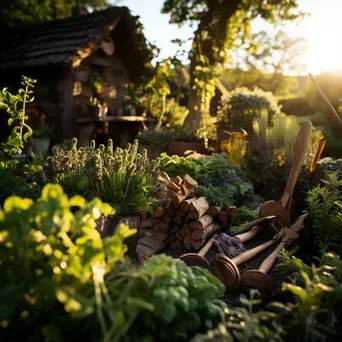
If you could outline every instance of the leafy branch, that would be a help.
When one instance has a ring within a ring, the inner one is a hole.
[[[0,109],[6,110],[10,117],[8,120],[8,125],[11,126],[14,122],[15,124],[10,135],[7,140],[1,144],[3,153],[11,156],[22,152],[22,150],[29,137],[33,134],[31,127],[24,122],[29,118],[25,114],[26,104],[33,102],[34,98],[32,95],[33,91],[31,90],[36,82],[35,80],[22,75],[21,84],[24,87],[20,89],[16,95],[11,94],[5,87],[0,93]],[[27,129],[26,133],[24,133],[24,129]]]

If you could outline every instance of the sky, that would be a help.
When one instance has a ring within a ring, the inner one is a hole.
[[[299,5],[301,10],[311,14],[299,23],[287,23],[282,29],[291,37],[304,37],[307,41],[308,50],[303,57],[303,61],[307,66],[307,71],[316,74],[327,71],[342,71],[342,40],[340,34],[342,31],[342,0],[298,0]],[[148,40],[156,44],[161,50],[160,58],[164,58],[170,56],[174,56],[179,48],[170,41],[177,38],[187,40],[193,36],[193,28],[186,26],[180,28],[176,25],[169,24],[169,15],[161,14],[161,9],[163,4],[163,0],[121,0],[120,5],[129,7],[134,15],[138,15],[145,28],[145,35]],[[256,20],[252,25],[254,33],[264,29],[272,35],[275,31],[274,27],[260,20]],[[182,46],[183,50],[190,50],[190,42]]]

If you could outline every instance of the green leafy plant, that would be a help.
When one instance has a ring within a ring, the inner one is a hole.
[[[1,143],[2,150],[2,154],[11,156],[22,152],[24,145],[33,132],[32,129],[24,122],[27,118],[25,111],[27,103],[33,102],[34,98],[32,89],[37,81],[24,76],[22,76],[21,84],[24,88],[19,89],[18,94],[15,95],[11,94],[5,87],[0,93],[0,109],[6,110],[10,117],[8,120],[8,125],[10,126],[14,123],[15,125],[12,130],[11,134],[5,142]]]
[[[242,88],[238,88],[230,92],[222,98],[222,103],[217,114],[218,120],[227,123],[231,127],[237,128],[250,126],[256,118],[260,116],[262,112],[266,110],[270,114],[270,121],[274,115],[280,113],[280,107],[277,102],[277,101],[271,92],[266,92],[258,88],[251,90],[247,88],[243,87]]]
[[[152,146],[157,147],[164,148],[169,141],[173,138],[173,133],[163,129],[156,129],[154,130],[147,130],[142,132],[138,134],[137,139],[141,145]]]
[[[66,192],[71,195],[80,194],[89,199],[97,197],[114,206],[118,213],[135,213],[143,209],[150,209],[153,202],[154,202],[153,191],[155,187],[159,160],[150,161],[147,156],[147,152],[145,149],[142,154],[138,154],[138,142],[136,141],[132,146],[130,143],[126,149],[117,148],[114,152],[112,140],[108,140],[108,147],[102,145],[96,150],[94,140],[89,148],[77,148],[77,139],[73,139],[73,146],[71,150],[65,150],[55,147],[53,148],[52,155],[48,162],[50,165],[50,178],[62,185]]]
[[[307,196],[308,212],[312,220],[312,229],[314,236],[314,243],[318,245],[322,254],[327,251],[333,251],[342,257],[342,217],[341,210],[342,194],[341,190],[342,182],[339,173],[328,173],[323,181],[323,185],[320,185],[311,190]]]
[[[48,124],[43,124],[45,125],[41,125],[38,129],[33,131],[34,137],[37,138],[50,138],[51,134],[51,129]]]
[[[229,308],[226,312],[226,321],[224,324],[220,324],[217,329],[210,330],[204,335],[199,335],[194,338],[192,342],[237,342],[235,341],[246,342],[263,341],[280,342],[285,341],[284,338],[285,332],[281,325],[276,321],[277,315],[269,311],[264,311],[262,310],[255,312],[254,307],[261,304],[261,300],[257,299],[258,292],[252,289],[249,300],[243,294],[240,298],[241,303],[243,304],[243,308]]]

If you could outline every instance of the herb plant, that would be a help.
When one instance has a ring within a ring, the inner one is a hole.
[[[328,173],[322,184],[316,187],[310,191],[307,197],[308,212],[312,220],[312,229],[314,237],[314,243],[320,247],[321,254],[327,251],[333,251],[342,257],[342,216],[341,212],[342,192],[341,190],[342,182],[338,173]]]
[[[145,149],[142,155],[138,153],[138,142],[136,141],[132,146],[130,143],[126,149],[117,148],[114,152],[112,140],[108,140],[108,146],[101,145],[96,150],[94,140],[89,148],[77,148],[77,139],[73,139],[73,146],[71,150],[63,150],[57,147],[53,147],[52,156],[49,160],[51,177],[54,181],[62,185],[66,192],[71,195],[80,194],[88,199],[98,197],[116,208],[117,213],[126,214],[135,213],[143,209],[150,209],[154,201],[153,193],[155,186],[158,167],[158,160],[150,161],[147,157],[147,152]]]
[[[24,122],[27,118],[25,111],[27,103],[33,102],[34,98],[32,89],[37,80],[22,76],[21,85],[24,87],[19,90],[17,95],[11,94],[5,87],[0,93],[0,109],[6,110],[10,117],[8,120],[8,125],[10,126],[14,123],[15,125],[11,134],[5,142],[1,143],[2,157],[11,156],[22,153],[22,149],[24,148],[24,144],[33,133],[32,129]]]

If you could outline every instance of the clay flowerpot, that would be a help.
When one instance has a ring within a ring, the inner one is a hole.
[[[171,140],[166,146],[164,150],[169,156],[176,155],[180,156],[184,156],[185,152],[190,150],[192,151],[196,151],[197,153],[204,154],[206,151],[204,144],[204,142],[200,141],[196,141],[176,140]]]
[[[97,221],[97,225],[96,229],[99,231],[101,238],[113,236],[118,225],[122,223],[126,225],[130,228],[133,228],[137,230],[136,234],[133,235],[125,239],[123,242],[127,245],[128,249],[126,253],[130,258],[135,258],[136,248],[138,243],[140,224],[140,215],[139,214],[131,216],[127,215],[118,217],[110,217],[106,218],[102,217]]]

